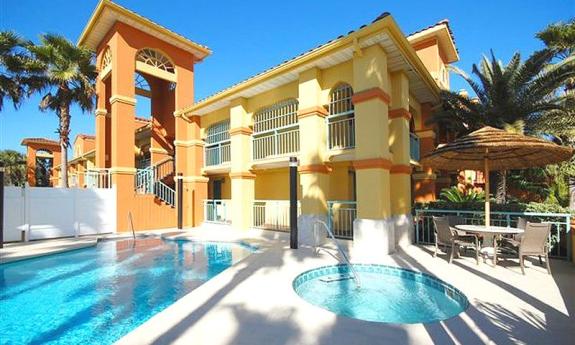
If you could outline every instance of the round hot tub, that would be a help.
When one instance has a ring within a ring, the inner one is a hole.
[[[385,265],[363,264],[353,264],[355,271],[359,277],[359,285],[348,265],[326,266],[307,271],[297,276],[293,283],[293,288],[298,295],[310,303],[340,315],[368,321],[392,323],[426,323],[444,320],[456,316],[467,308],[469,304],[468,300],[459,290],[437,278],[427,274],[410,270]]]

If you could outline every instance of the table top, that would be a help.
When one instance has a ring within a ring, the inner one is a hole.
[[[487,227],[483,225],[456,225],[455,228],[464,231],[469,232],[486,233],[509,234],[520,234],[525,231],[522,229],[510,227],[492,226]]]

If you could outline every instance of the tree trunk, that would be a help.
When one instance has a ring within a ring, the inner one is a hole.
[[[506,203],[506,197],[507,187],[506,178],[507,172],[506,170],[502,170],[497,173],[497,184],[496,201],[498,204],[502,204]]]
[[[65,104],[60,107],[59,121],[60,120],[58,132],[59,132],[60,145],[62,150],[61,155],[62,164],[61,167],[61,184],[60,184],[62,188],[68,188],[68,173],[67,169],[68,163],[68,154],[67,150],[69,146],[70,121],[69,104]]]

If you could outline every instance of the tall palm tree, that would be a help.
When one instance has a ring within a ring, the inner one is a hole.
[[[575,77],[575,60],[571,60],[561,64],[550,64],[555,54],[547,49],[533,53],[524,63],[519,53],[515,53],[507,65],[498,60],[492,52],[490,58],[484,56],[479,66],[475,64],[471,67],[475,80],[461,70],[454,67],[455,72],[465,79],[478,98],[470,98],[464,95],[449,91],[441,91],[442,103],[430,119],[428,123],[437,125],[459,135],[463,135],[485,126],[490,126],[503,129],[522,128],[527,132],[531,132],[535,124],[545,115],[551,113],[560,116],[567,116],[570,112],[568,99],[572,96],[557,95],[556,91],[570,78]],[[499,180],[503,182],[498,185],[498,201],[504,201],[505,195],[505,172],[501,172]]]
[[[50,34],[41,35],[39,46],[30,44],[28,48],[34,57],[41,65],[41,73],[37,73],[38,79],[34,89],[39,92],[46,92],[43,96],[39,106],[42,111],[52,110],[57,114],[59,121],[57,132],[62,150],[61,187],[68,187],[67,170],[67,150],[70,145],[69,137],[71,116],[70,109],[71,104],[77,104],[83,112],[89,112],[94,108],[95,96],[95,80],[97,76],[96,68],[94,64],[94,56],[92,52],[82,47],[78,47],[62,36]]]

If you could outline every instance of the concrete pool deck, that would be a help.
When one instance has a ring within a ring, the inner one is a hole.
[[[575,336],[575,266],[568,262],[551,260],[552,275],[548,275],[544,268],[532,262],[527,263],[526,276],[522,275],[516,260],[503,261],[495,268],[488,264],[476,265],[473,257],[463,257],[448,264],[444,254],[433,259],[431,247],[411,246],[396,254],[367,259],[349,248],[352,262],[382,263],[432,274],[460,289],[469,299],[470,307],[459,315],[446,321],[423,324],[390,324],[362,321],[336,315],[306,302],[296,295],[292,288],[292,280],[303,271],[320,266],[337,264],[330,250],[322,250],[318,256],[312,248],[289,249],[288,234],[264,231],[237,232],[226,229],[204,228],[191,231],[186,237],[201,240],[247,241],[258,244],[261,250],[238,263],[196,289],[118,341],[118,344],[328,344],[458,344],[511,343],[554,344],[570,343],[569,339]]]

